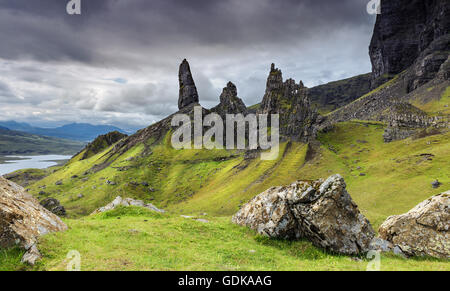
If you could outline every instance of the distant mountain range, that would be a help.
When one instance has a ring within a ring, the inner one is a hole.
[[[38,155],[57,154],[72,155],[78,152],[85,146],[85,142],[62,139],[53,137],[47,137],[34,134],[11,130],[0,125],[0,156],[11,155]]]
[[[27,123],[20,123],[13,121],[7,121],[1,122],[0,120],[0,127],[6,128],[14,131],[18,131],[37,135],[44,136],[60,138],[79,141],[88,142],[92,141],[99,136],[113,131],[117,131],[123,133],[128,133],[123,130],[117,127],[108,125],[95,125],[84,123],[74,123],[55,128],[46,128],[34,127]]]

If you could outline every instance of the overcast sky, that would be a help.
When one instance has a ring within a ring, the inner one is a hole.
[[[40,126],[55,126],[71,122],[87,122],[95,124],[111,124],[127,129],[145,127],[177,110],[179,64],[185,57],[189,60],[203,107],[213,107],[218,103],[221,90],[229,80],[237,85],[239,95],[248,106],[260,102],[264,93],[266,80],[272,61],[283,71],[284,78],[293,78],[297,81],[302,80],[309,87],[371,71],[368,49],[375,18],[366,12],[367,0],[82,0],[82,15],[66,15],[67,0],[0,0],[0,120],[12,120],[28,122]]]

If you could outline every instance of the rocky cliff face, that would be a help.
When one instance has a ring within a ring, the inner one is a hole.
[[[196,86],[194,81],[192,75],[188,61],[184,59],[180,66],[179,71],[179,97],[178,106],[180,110],[192,104],[199,103],[199,98]]]
[[[425,129],[430,126],[442,128],[449,128],[448,117],[438,113],[433,113],[431,121],[424,117],[425,113],[405,104],[419,100],[423,104],[437,100],[443,96],[446,89],[449,85],[450,67],[449,55],[450,49],[450,2],[443,0],[431,0],[401,1],[386,0],[382,1],[381,12],[377,19],[370,48],[370,55],[373,66],[373,85],[377,86],[387,78],[392,80],[384,83],[368,94],[328,115],[327,120],[321,128],[325,128],[337,122],[347,121],[353,119],[385,121],[390,125],[385,134],[386,141],[406,138],[416,133],[418,129]]]
[[[280,135],[298,140],[307,141],[315,137],[316,133],[315,125],[322,119],[316,111],[312,109],[308,95],[308,91],[301,80],[298,84],[293,79],[289,79],[283,82],[282,72],[272,64],[266,87],[266,92],[260,107],[257,113],[264,114],[280,114]]]
[[[450,27],[450,2],[447,0],[383,0],[381,3],[381,14],[378,15],[370,47],[370,56],[373,67],[373,75],[375,85],[378,78],[388,75],[394,75],[399,73],[411,66],[422,52],[427,49],[432,42],[449,33]]]

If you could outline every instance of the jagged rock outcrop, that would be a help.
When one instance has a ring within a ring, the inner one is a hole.
[[[248,110],[243,101],[238,97],[237,93],[237,89],[235,85],[230,81],[225,88],[220,96],[220,104],[210,111],[218,113],[225,121],[226,114],[243,114],[245,117],[248,113]]]
[[[381,226],[379,230],[380,237],[398,246],[406,254],[410,256],[429,256],[446,259],[450,259],[450,191],[445,193],[435,196],[421,203],[406,214],[389,217]]]
[[[60,204],[59,200],[52,198],[46,198],[40,202],[40,205],[54,214],[60,216],[64,216],[66,215],[66,211],[64,207]]]
[[[260,114],[280,114],[280,135],[294,139],[304,141],[309,141],[317,135],[316,124],[321,122],[321,117],[312,107],[308,95],[308,91],[301,81],[298,85],[293,79],[289,79],[283,82],[282,72],[272,64],[269,76],[268,75],[266,90],[264,97],[258,112]]]
[[[385,111],[382,118],[388,122],[388,126],[385,131],[384,135],[383,135],[385,142],[392,142],[392,141],[405,139],[416,134],[420,130],[425,129],[433,124],[434,118],[430,118],[425,112],[419,109],[408,103],[396,103]]]
[[[355,255],[368,252],[375,234],[368,220],[362,215],[346,190],[346,184],[341,176],[335,175],[325,181],[321,180],[312,182],[298,181],[289,186],[272,188],[257,196],[240,210],[232,219],[234,223],[252,228],[259,233],[273,238],[290,239],[296,239],[305,238],[311,241],[316,246],[338,253],[348,255]]]
[[[41,206],[37,200],[25,192],[23,188],[12,182],[0,177],[0,248],[8,248],[18,246],[28,251],[24,256],[22,261],[34,264],[39,257],[39,252],[36,247],[37,242],[39,237],[48,233],[67,230],[67,226],[62,222],[60,218]]]
[[[378,15],[370,47],[370,55],[373,67],[373,74],[374,80],[385,75],[394,75],[399,73],[411,66],[422,52],[435,40],[449,33],[450,27],[450,3],[446,0],[418,0],[414,1],[404,0],[385,0],[381,2],[381,14]]]
[[[179,71],[179,97],[178,106],[180,110],[192,104],[199,103],[199,97],[195,83],[193,79],[192,75],[188,61],[184,59],[180,66]]]
[[[136,200],[129,198],[123,198],[119,196],[118,196],[110,203],[109,204],[94,211],[92,214],[96,214],[112,210],[118,207],[119,206],[123,206],[127,207],[132,206],[142,207],[158,213],[165,213],[165,211],[160,209],[159,209],[152,204],[147,204],[140,200]]]
[[[81,159],[82,160],[88,159],[89,158],[97,154],[106,149],[112,145],[113,145],[127,136],[126,134],[121,133],[117,131],[113,131],[104,135],[101,135],[94,140],[94,141],[87,145],[85,149],[84,148],[84,153]]]

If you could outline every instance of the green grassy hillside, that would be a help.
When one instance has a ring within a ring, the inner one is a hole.
[[[347,257],[336,256],[317,249],[307,242],[290,242],[265,239],[246,229],[232,225],[230,219],[242,204],[272,186],[289,184],[298,179],[309,180],[324,178],[339,172],[345,179],[350,194],[376,230],[388,216],[404,213],[431,196],[448,190],[450,186],[450,132],[416,139],[412,138],[387,144],[383,142],[384,124],[375,122],[351,121],[337,124],[333,129],[319,135],[318,142],[311,144],[288,142],[282,143],[278,159],[274,161],[261,161],[259,155],[240,151],[174,150],[170,144],[170,131],[159,143],[152,139],[138,143],[121,153],[113,146],[82,161],[83,151],[56,172],[30,186],[30,193],[40,198],[55,197],[67,208],[69,231],[44,237],[40,245],[45,258],[35,269],[65,269],[65,253],[74,248],[82,253],[84,269],[101,270],[111,269],[144,270],[364,270],[368,261],[357,262]],[[84,217],[97,208],[109,203],[118,195],[142,199],[168,211],[166,215],[158,215],[135,209],[122,209],[101,215]],[[450,270],[449,262],[426,259],[405,260],[394,256],[383,256],[382,268],[386,270],[398,269],[413,270]],[[0,254],[0,268],[24,268],[18,261],[21,251],[11,250]],[[444,108],[448,94],[435,101],[440,104],[422,104],[422,108],[431,114],[438,108]],[[207,213],[208,224],[179,217],[183,214],[199,217],[203,213]],[[433,189],[431,183],[437,179],[443,184],[439,189]],[[45,195],[41,192],[45,185]],[[55,184],[62,180],[62,185]]]
[[[221,216],[234,214],[241,205],[272,186],[289,184],[298,179],[310,180],[324,178],[339,172],[345,178],[351,195],[376,228],[389,216],[405,212],[432,195],[450,187],[450,165],[447,160],[450,155],[450,133],[415,140],[411,139],[385,144],[382,137],[384,128],[383,124],[353,121],[339,124],[331,131],[319,136],[321,147],[291,142],[281,144],[279,159],[272,161],[260,161],[259,156],[248,158],[241,152],[197,150],[186,150],[178,151],[171,148],[167,136],[164,142],[151,148],[152,155],[142,156],[143,145],[136,146],[103,169],[100,165],[105,162],[109,149],[86,160],[79,161],[77,156],[63,168],[33,185],[30,192],[37,196],[42,186],[46,186],[46,195],[59,199],[68,210],[70,217],[81,217],[110,202],[118,195],[142,199],[175,213],[196,214],[204,212]],[[439,189],[432,189],[431,184],[437,178],[444,185]],[[62,179],[63,185],[54,185]],[[109,185],[106,181],[112,181],[114,185]],[[307,155],[315,158],[306,160]],[[83,193],[83,199],[76,198]]]

